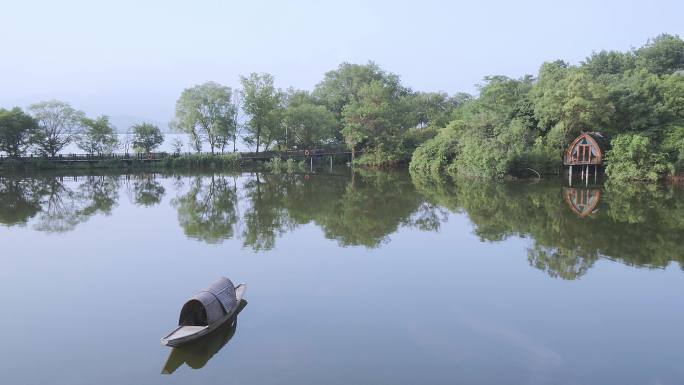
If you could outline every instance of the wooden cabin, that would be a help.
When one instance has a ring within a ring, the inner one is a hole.
[[[605,134],[598,132],[585,132],[573,140],[567,148],[564,154],[563,164],[567,166],[586,165],[602,165],[609,140]]]

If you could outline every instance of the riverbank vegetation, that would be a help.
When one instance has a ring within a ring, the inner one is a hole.
[[[543,64],[536,77],[526,76],[516,79],[500,76],[486,77],[478,97],[459,105],[452,113],[452,121],[438,132],[437,136],[421,145],[414,153],[410,168],[415,172],[431,174],[474,175],[490,177],[525,174],[532,169],[545,174],[559,172],[562,152],[571,140],[583,131],[601,131],[613,139],[606,160],[606,173],[612,178],[620,180],[653,180],[684,171],[684,42],[677,36],[661,35],[639,48],[627,52],[609,51],[595,52],[577,66],[560,60]]]
[[[595,52],[575,66],[561,60],[543,63],[536,76],[526,75],[516,79],[503,76],[487,76],[479,87],[479,96],[415,91],[403,84],[398,76],[382,69],[374,63],[360,64],[343,63],[327,73],[312,91],[277,88],[272,74],[254,73],[240,77],[241,88],[237,89],[210,82],[184,89],[177,101],[171,128],[188,135],[188,143],[174,142],[174,152],[180,154],[184,148],[199,155],[206,149],[214,156],[236,150],[240,141],[256,152],[312,149],[323,146],[342,146],[349,150],[354,164],[376,167],[387,167],[409,162],[413,172],[437,175],[447,174],[500,178],[507,175],[554,174],[560,171],[562,151],[571,139],[583,131],[600,131],[612,138],[612,147],[606,156],[606,174],[618,180],[651,180],[684,172],[684,42],[677,36],[663,34],[649,41],[643,47],[626,52],[610,51]],[[136,153],[149,154],[164,141],[159,127],[144,122],[129,128],[129,135],[121,142],[106,116],[91,118],[61,101],[47,101],[30,106],[27,113],[18,108],[0,111],[0,152],[15,159],[29,153],[44,157],[55,157],[72,141],[87,154],[101,156],[123,150],[127,155],[131,147]],[[197,158],[182,160],[194,164]]]

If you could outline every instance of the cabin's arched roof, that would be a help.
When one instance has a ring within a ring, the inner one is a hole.
[[[598,132],[584,132],[574,139],[567,148],[564,153],[563,162],[566,165],[589,164],[601,164],[609,143],[608,135]],[[580,145],[585,145],[589,146],[589,153],[578,151]]]
[[[238,305],[234,285],[228,278],[222,277],[206,289],[198,293],[185,303],[181,311],[179,322],[180,325],[207,325],[216,321],[227,314],[231,313]]]

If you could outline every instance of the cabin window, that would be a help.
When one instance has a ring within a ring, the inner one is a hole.
[[[200,301],[196,300],[191,300],[184,305],[181,311],[180,320],[179,324],[183,326],[204,326],[208,325],[207,318],[206,310],[204,306]]]
[[[583,138],[575,145],[571,153],[571,161],[575,163],[590,163],[597,159],[598,155],[598,151],[596,147],[585,138]]]

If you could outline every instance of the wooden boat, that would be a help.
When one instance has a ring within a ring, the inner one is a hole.
[[[246,283],[235,286],[228,278],[222,277],[206,289],[200,292],[187,301],[182,308],[179,320],[179,326],[169,334],[161,339],[162,345],[179,346],[198,339],[212,332],[233,318],[238,310],[246,288]]]
[[[237,326],[237,318],[241,310],[247,305],[247,301],[243,299],[231,320],[222,325],[214,331],[202,337],[178,347],[173,347],[162,370],[161,374],[171,374],[184,364],[193,369],[199,369],[205,366],[208,361],[217,353],[227,345],[236,332]]]

